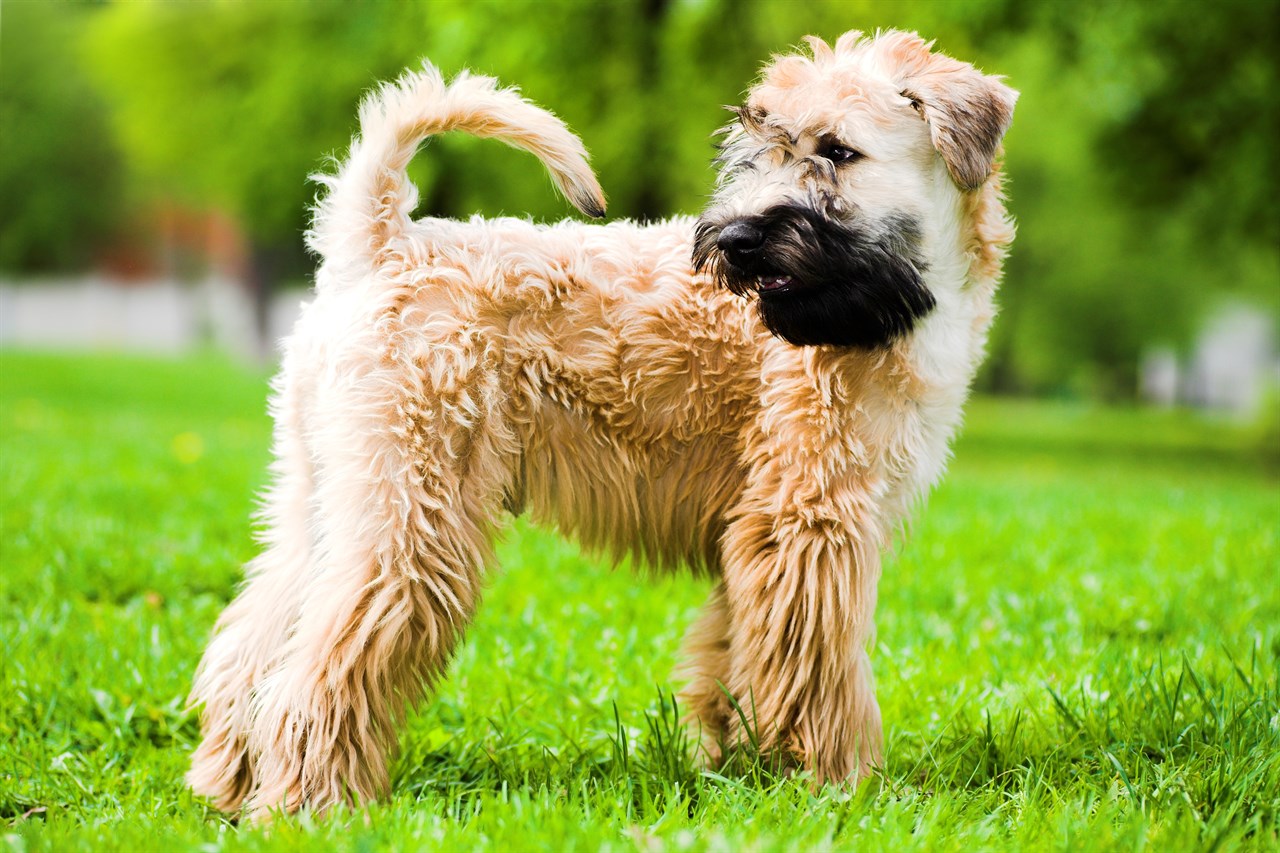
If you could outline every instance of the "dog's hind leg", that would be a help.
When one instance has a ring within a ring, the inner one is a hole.
[[[723,741],[733,712],[726,690],[730,669],[730,616],[723,583],[719,584],[711,592],[697,620],[688,630],[682,643],[681,660],[676,675],[686,682],[679,694],[679,700],[685,710],[685,721],[698,726],[699,751],[698,760],[710,766],[717,766],[722,758]]]
[[[362,803],[386,791],[395,726],[405,711],[442,673],[479,599],[482,567],[489,561],[492,529],[509,477],[513,435],[501,425],[496,358],[482,343],[464,338],[428,346],[392,318],[378,325],[376,334],[333,363],[310,439],[315,460],[316,572],[302,596],[295,627],[280,657],[255,692],[250,747],[255,763],[255,787],[246,805],[258,819],[276,807],[291,811],[305,805],[320,812],[338,803]]]
[[[198,667],[191,695],[192,704],[201,706],[202,741],[193,756],[188,781],[196,793],[209,798],[219,810],[235,811],[253,786],[253,772],[246,741],[252,692],[267,667],[283,646],[294,618],[311,560],[310,534],[307,528],[312,481],[310,465],[300,435],[304,393],[304,378],[293,363],[304,356],[286,355],[284,367],[277,379],[271,407],[276,420],[272,487],[265,493],[261,514],[263,552],[247,565],[248,582],[218,620],[214,636]]]

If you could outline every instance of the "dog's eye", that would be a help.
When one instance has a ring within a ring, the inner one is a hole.
[[[825,141],[818,146],[817,154],[837,165],[853,162],[861,159],[865,156],[860,152],[836,142]]]

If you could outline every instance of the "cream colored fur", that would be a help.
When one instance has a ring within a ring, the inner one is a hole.
[[[765,331],[752,304],[691,271],[692,222],[536,225],[520,219],[409,220],[416,196],[403,171],[423,137],[452,129],[500,139],[538,155],[571,202],[595,215],[605,204],[580,142],[557,119],[486,78],[462,75],[447,86],[430,66],[374,93],[361,108],[361,133],[318,206],[309,245],[322,257],[314,299],[288,340],[273,399],[276,459],[263,513],[262,553],[248,566],[246,586],[222,616],[197,674],[192,700],[203,705],[202,738],[188,779],[223,810],[322,809],[385,794],[397,722],[442,674],[480,599],[495,529],[508,511],[525,511],[596,549],[640,555],[655,567],[690,567],[716,580],[706,611],[687,637],[685,705],[700,725],[709,760],[741,737],[725,691],[754,710],[762,748],[812,770],[819,781],[858,778],[880,761],[881,727],[868,658],[881,552],[909,507],[940,474],[984,340],[1005,247],[1012,238],[995,173],[968,190],[953,181],[954,160],[901,93],[908,77],[933,73],[933,87],[999,85],[904,33],[869,39],[850,33],[833,48],[813,39],[813,55],[778,58],[749,96],[803,147],[811,135],[838,127],[878,164],[840,191],[868,214],[907,208],[922,217],[930,287],[939,305],[912,333],[880,351],[792,346]],[[721,184],[713,204],[755,211],[807,191],[795,159],[778,156],[775,166]],[[740,129],[727,146],[750,144]]]

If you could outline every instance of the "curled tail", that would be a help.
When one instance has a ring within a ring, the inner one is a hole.
[[[396,83],[383,85],[360,104],[360,131],[336,175],[315,176],[328,190],[317,203],[311,230],[307,234],[308,246],[328,263],[369,268],[386,245],[401,234],[417,201],[417,190],[407,179],[406,168],[423,139],[455,129],[481,137],[492,137],[533,154],[544,164],[561,193],[579,210],[592,217],[604,216],[605,200],[581,141],[557,117],[521,97],[515,88],[501,88],[495,79],[462,72],[447,85],[436,67],[424,62],[422,71],[405,73]]]

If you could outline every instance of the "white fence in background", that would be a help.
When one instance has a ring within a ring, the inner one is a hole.
[[[1201,408],[1233,411],[1253,415],[1264,402],[1275,400],[1267,396],[1280,385],[1280,357],[1278,353],[1274,320],[1265,313],[1244,304],[1228,304],[1213,315],[1203,329],[1189,358],[1181,359],[1170,349],[1152,349],[1142,364],[1141,383],[1144,398],[1161,405],[1185,404]]]
[[[264,347],[258,339],[252,300],[245,288],[230,278],[211,278],[195,283],[161,280],[124,283],[101,276],[58,280],[42,280],[18,284],[0,281],[0,347],[39,349],[111,349],[175,354],[203,346],[226,350],[244,358],[259,359],[270,356],[270,347]],[[269,308],[268,337],[273,343],[291,330],[307,292],[293,288],[274,295]]]

